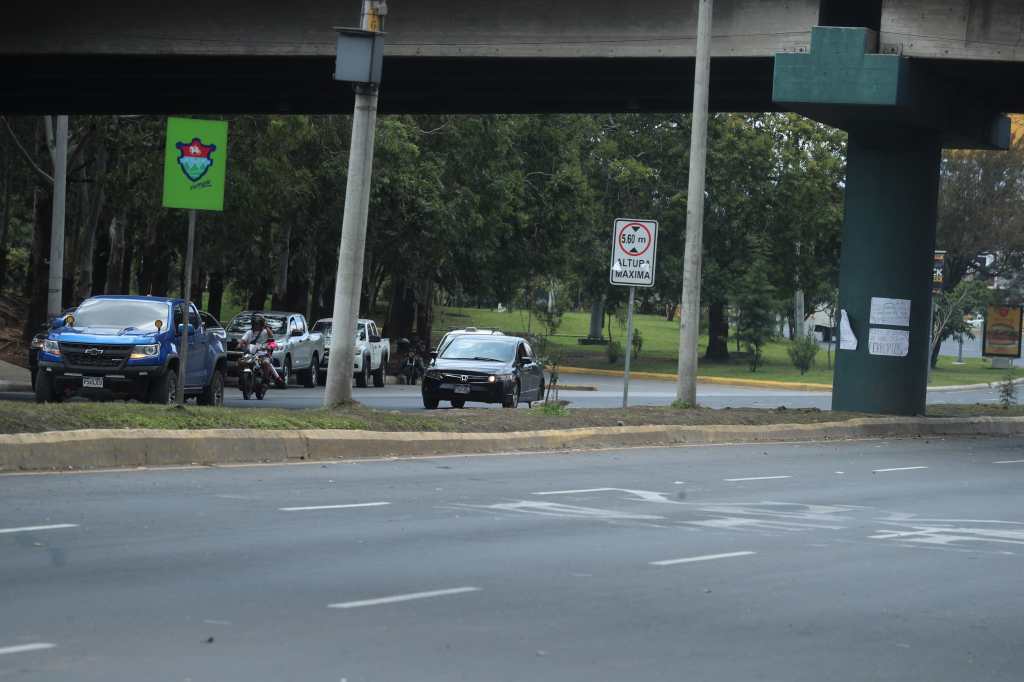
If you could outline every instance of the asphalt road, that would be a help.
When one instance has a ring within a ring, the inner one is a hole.
[[[1018,681],[1024,668],[1024,508],[1024,440],[958,440],[643,449],[562,454],[436,458],[417,460],[0,477],[0,680],[102,682],[113,680],[450,681],[773,680],[789,682],[843,680]]]
[[[701,384],[698,388],[698,399],[701,404],[712,408],[735,407],[773,408],[778,407],[831,409],[831,396],[830,392],[814,392],[770,389],[711,384]],[[622,380],[617,378],[574,374],[562,376],[562,384],[593,387],[594,391],[562,391],[560,397],[578,408],[620,407],[622,403]],[[322,406],[323,389],[305,389],[292,387],[284,391],[276,390],[270,392],[264,401],[244,401],[235,387],[228,387],[225,401],[229,406],[254,408],[273,407],[298,409]],[[380,388],[354,389],[354,398],[369,407],[394,410],[414,411],[423,409],[419,386],[388,385]],[[675,383],[652,380],[632,380],[630,387],[630,405],[670,405],[675,399]],[[930,391],[928,399],[930,404],[994,402],[998,400],[995,388],[951,391]],[[500,406],[470,403],[469,408],[500,408]]]

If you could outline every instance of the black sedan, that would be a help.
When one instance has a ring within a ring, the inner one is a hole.
[[[493,336],[489,334],[465,334],[454,338],[440,352],[426,372],[422,384],[422,398],[425,409],[436,409],[441,400],[448,400],[454,408],[463,408],[466,402],[500,403],[507,408],[517,407],[520,401],[530,403],[543,399],[545,388],[543,368],[536,358],[528,342],[521,338],[510,336]]]

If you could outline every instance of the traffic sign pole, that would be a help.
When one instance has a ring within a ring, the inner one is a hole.
[[[633,336],[634,332],[633,323],[633,314],[636,286],[629,286],[629,299],[627,317],[627,342],[625,352],[624,378],[623,393],[623,408],[628,407],[628,398],[630,375],[630,370]]]
[[[184,295],[183,331],[179,350],[180,366],[180,375],[178,379],[176,394],[176,403],[178,407],[184,407],[184,393],[186,381],[189,345],[189,329],[191,286],[192,276],[196,218],[196,209],[191,209],[188,213],[189,218],[185,270]]]

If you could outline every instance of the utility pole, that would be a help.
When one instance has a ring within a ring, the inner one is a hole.
[[[357,83],[355,87],[355,102],[341,240],[339,251],[333,310],[333,329],[331,350],[324,396],[324,405],[329,407],[352,400],[353,362],[356,327],[358,318],[364,260],[366,230],[374,148],[374,139],[379,86],[375,83]],[[382,0],[363,0],[360,26],[365,31],[381,32],[388,5]]]
[[[696,406],[697,351],[699,331],[703,224],[707,137],[711,36],[713,0],[698,0],[699,5],[689,172],[685,247],[678,365],[677,400],[691,406]]]
[[[67,115],[57,115],[51,151],[54,168],[54,175],[48,284],[47,317],[48,321],[60,315],[63,309],[63,280],[66,198],[69,120]]]

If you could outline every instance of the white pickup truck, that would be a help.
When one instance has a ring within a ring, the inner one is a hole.
[[[390,340],[381,338],[376,323],[368,319],[358,319],[354,345],[353,372],[357,387],[367,387],[371,376],[375,387],[384,387],[385,377],[389,361],[390,347]],[[325,368],[330,359],[330,342],[333,331],[333,319],[325,318],[315,322],[314,330],[321,332],[327,340],[328,348],[322,356],[322,364]]]
[[[314,387],[322,384],[321,360],[324,356],[324,339],[322,334],[316,331],[310,331],[305,318],[302,314],[276,311],[244,311],[235,317],[227,327],[228,345],[228,365],[229,375],[237,374],[237,361],[243,350],[237,347],[238,340],[251,328],[252,318],[256,315],[262,315],[273,334],[277,347],[272,356],[272,363],[290,380],[293,375],[297,376],[301,384],[306,387]]]

